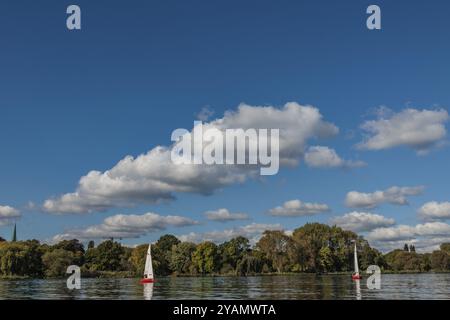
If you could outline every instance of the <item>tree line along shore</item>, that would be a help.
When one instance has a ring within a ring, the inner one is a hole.
[[[385,254],[370,246],[364,238],[351,231],[344,230],[339,227],[316,223],[309,223],[294,230],[293,235],[287,235],[282,231],[265,231],[257,243],[252,246],[249,239],[239,236],[218,245],[209,241],[200,243],[182,242],[173,235],[165,235],[152,245],[152,254],[155,276],[176,275],[180,276],[231,275],[243,276],[250,275],[282,273],[332,273],[353,271],[353,246],[351,241],[356,239],[357,243],[359,264],[362,271],[370,265],[378,265],[383,272],[450,272],[450,243],[443,243],[438,250],[428,253],[417,253],[412,246],[397,249]],[[148,243],[131,248],[111,239],[101,242],[96,246],[91,240],[86,247],[78,239],[64,240],[54,245],[42,244],[38,240],[16,241],[6,241],[0,237],[0,278],[25,277],[40,278],[67,277],[66,270],[69,265],[79,265],[83,277],[142,277]]]

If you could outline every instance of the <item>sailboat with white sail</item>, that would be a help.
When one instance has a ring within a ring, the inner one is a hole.
[[[354,239],[354,273],[352,275],[352,279],[355,280],[360,280],[361,278],[359,271],[358,261],[357,252],[356,242]]]
[[[144,270],[144,275],[140,282],[143,284],[148,283],[152,283],[154,282],[154,278],[152,262],[151,249],[151,244],[149,244],[147,252],[145,265]]]

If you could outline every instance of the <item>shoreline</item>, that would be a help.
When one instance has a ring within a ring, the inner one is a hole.
[[[272,273],[254,274],[244,275],[222,274],[209,274],[201,275],[175,274],[160,276],[158,277],[189,278],[208,278],[231,277],[235,278],[258,277],[294,276],[305,275],[320,276],[346,275],[351,276],[352,272],[339,272],[319,273],[297,272],[298,273],[289,272],[287,273]],[[100,274],[95,275],[91,274],[81,274],[82,278],[89,279],[135,279],[139,280],[140,276],[131,275],[124,272],[103,272]],[[0,281],[17,280],[45,280],[66,279],[69,275],[68,273],[67,277],[40,277],[18,276],[0,276]],[[382,274],[406,274],[410,275],[429,274],[448,274],[450,271],[428,271],[424,272],[416,271],[396,271],[389,270],[385,271],[382,271]],[[362,273],[363,277],[366,273]],[[370,274],[366,275],[370,277]]]

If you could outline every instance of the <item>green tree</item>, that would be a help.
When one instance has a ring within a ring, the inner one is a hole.
[[[148,244],[143,244],[138,246],[133,249],[130,255],[129,261],[132,267],[134,273],[139,276],[142,276],[144,270],[147,252],[148,248]]]
[[[353,247],[350,240],[358,239],[358,248],[363,241],[353,232],[344,230],[336,226],[330,226],[318,223],[308,223],[303,226],[294,230],[292,238],[294,242],[294,247],[296,251],[295,257],[295,264],[299,266],[297,269],[301,271],[313,272],[322,271],[324,266],[324,262],[326,262],[327,271],[347,271],[352,270],[353,260]],[[324,254],[326,254],[326,261],[323,261]]]
[[[425,253],[421,255],[421,270],[425,271],[426,272],[430,271],[432,267],[431,266],[431,253]]]
[[[152,257],[155,263],[154,262],[155,274],[165,275],[169,274],[173,271],[170,268],[171,255],[173,246],[179,244],[180,240],[174,236],[166,234],[160,237],[158,241],[152,247]]]
[[[288,256],[288,249],[292,244],[291,238],[282,231],[265,231],[263,235],[256,245],[256,246],[267,258],[271,263],[273,268],[279,273],[283,272],[288,271],[290,266],[290,262]]]
[[[450,254],[450,243],[442,243],[440,246],[440,250],[443,251],[444,251]]]
[[[89,269],[93,271],[120,271],[124,270],[123,261],[124,261],[125,249],[121,245],[121,244],[112,240],[108,240],[99,244],[96,248],[88,250],[85,255],[86,263]]]
[[[436,271],[441,271],[450,270],[450,255],[445,251],[439,250],[437,250],[431,253],[431,268]]]
[[[171,270],[180,274],[185,274],[192,273],[193,271],[192,255],[196,249],[196,245],[194,243],[186,242],[182,242],[172,246],[170,258],[171,259],[169,265]]]
[[[253,274],[262,273],[266,261],[261,253],[257,251],[248,251],[248,252],[244,254],[244,255],[237,265],[237,267],[236,271],[238,275],[247,276],[245,275]]]
[[[333,270],[333,256],[330,247],[326,246],[325,246],[320,249],[319,254],[319,260],[320,270],[324,272],[331,271]]]
[[[211,242],[207,241],[199,244],[196,248],[192,255],[192,262],[198,272],[204,274],[208,273],[212,273],[216,271],[218,266],[218,250],[217,245]]]
[[[173,235],[167,234],[162,236],[158,239],[158,240],[155,245],[161,250],[165,252],[167,252],[171,250],[173,245],[176,245],[180,243],[180,240]]]
[[[411,252],[405,252],[407,251],[397,249],[386,254],[385,257],[389,269],[396,271],[424,271],[423,256],[419,254]]]
[[[80,266],[84,264],[84,257],[85,253],[84,246],[80,241],[76,239],[71,239],[73,240],[63,240],[53,246],[53,249],[61,249],[67,251],[72,252],[74,256],[73,264],[79,265]]]
[[[56,249],[62,249],[68,251],[72,251],[70,252],[75,253],[80,252],[84,254],[85,251],[84,248],[83,244],[78,241],[80,240],[74,239],[70,240],[63,240],[53,246]]]
[[[323,246],[327,246],[329,238],[329,227],[318,223],[306,224],[298,229],[294,230],[292,237],[297,251],[297,263],[299,264],[302,271],[318,271],[320,267],[319,253]]]
[[[363,270],[367,269],[369,265],[376,265],[383,269],[387,268],[387,264],[382,253],[375,249],[370,247],[369,243],[365,240],[360,238],[358,241],[358,255],[360,268]]]
[[[132,264],[130,261],[131,255],[133,251],[133,249],[129,247],[122,247],[123,249],[123,253],[120,257],[120,270],[125,271],[129,271],[134,272],[134,269]]]
[[[240,236],[232,239],[226,242],[222,243],[219,247],[219,251],[221,255],[221,260],[223,260],[219,263],[223,266],[229,266],[229,268],[235,272],[238,264],[245,254],[249,251],[250,247],[249,241],[247,238]]]
[[[36,240],[27,240],[29,241],[7,242],[0,242],[0,273],[7,276],[16,275],[20,276],[41,277],[43,274],[42,253],[39,242]]]
[[[73,252],[68,250],[60,249],[54,249],[43,254],[42,259],[43,264],[45,268],[45,275],[48,277],[60,277],[66,275],[67,267],[71,265],[76,265],[77,258]]]

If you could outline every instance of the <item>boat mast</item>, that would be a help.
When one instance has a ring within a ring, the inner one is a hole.
[[[359,269],[357,256],[357,252],[356,241],[354,243],[354,270],[356,274],[359,274]]]

